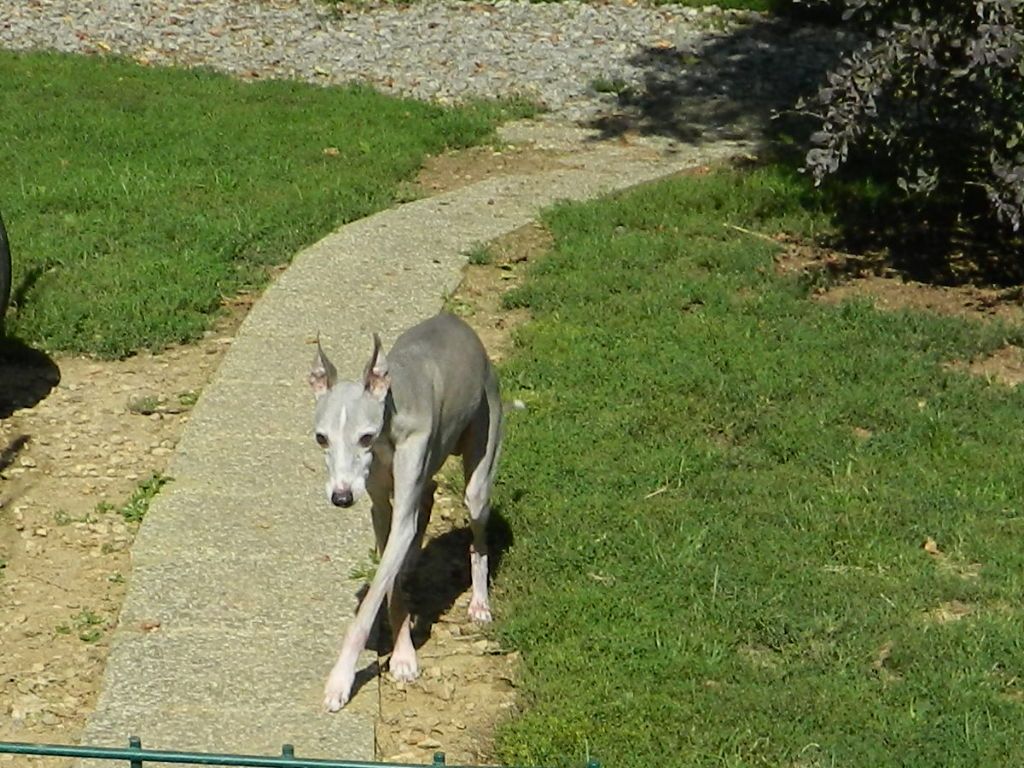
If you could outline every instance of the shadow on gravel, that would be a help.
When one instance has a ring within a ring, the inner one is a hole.
[[[472,535],[468,526],[449,531],[430,540],[423,549],[418,564],[407,585],[410,605],[416,618],[413,636],[415,645],[419,648],[429,637],[431,628],[439,619],[471,585],[470,550]],[[510,527],[496,505],[492,510],[488,526],[489,572],[492,580],[499,571],[503,555],[513,544],[513,535]]]
[[[410,608],[415,620],[413,631],[414,644],[418,649],[428,640],[433,626],[471,586],[470,555],[469,551],[472,535],[467,525],[444,533],[429,540],[423,548],[415,569],[406,579],[405,590]],[[512,546],[514,537],[510,526],[496,504],[492,509],[488,527],[489,559],[489,570],[492,580],[499,571],[503,554]],[[385,603],[366,646],[381,655],[390,654],[392,642]],[[356,597],[361,601],[368,585],[363,585]]]
[[[30,436],[26,434],[22,434],[10,441],[7,445],[0,449],[0,473],[13,464],[14,461],[23,448],[30,442]]]
[[[800,137],[807,129],[792,111],[779,118],[772,118],[778,111],[791,110],[799,96],[812,94],[850,42],[833,28],[815,25],[801,25],[779,20],[760,19],[704,41],[678,42],[670,47],[645,49],[631,61],[645,71],[643,87],[620,90],[615,110],[590,124],[608,138],[616,138],[630,131],[648,135],[657,135],[691,143],[754,138],[760,143],[784,135]]]
[[[0,419],[8,418],[18,410],[32,407],[47,397],[52,389],[60,382],[61,377],[59,368],[52,358],[40,351],[32,348],[13,338],[0,338]]]

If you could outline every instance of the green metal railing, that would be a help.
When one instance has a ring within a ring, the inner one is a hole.
[[[370,762],[295,757],[294,747],[289,744],[282,745],[281,756],[266,756],[143,749],[139,738],[132,736],[127,748],[98,747],[10,742],[0,742],[0,753],[48,757],[68,757],[86,759],[126,761],[131,768],[143,768],[145,762],[197,765],[228,766],[253,768],[423,768],[423,764]],[[446,765],[444,752],[434,752],[432,768],[455,768]],[[593,760],[587,762],[587,768],[599,768],[599,764]]]
[[[372,762],[303,758],[296,757],[294,747],[289,744],[283,745],[280,756],[265,756],[143,749],[139,737],[130,737],[128,748],[119,748],[4,742],[0,742],[0,753],[40,756],[67,757],[87,759],[128,761],[130,768],[143,768],[144,763],[162,763],[221,766],[235,766],[251,768],[379,768],[385,764]],[[438,751],[434,756],[432,766],[446,766],[445,755]]]

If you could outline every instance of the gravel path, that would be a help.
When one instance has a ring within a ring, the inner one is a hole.
[[[249,78],[287,77],[322,83],[368,82],[387,92],[447,102],[473,97],[521,95],[544,104],[555,118],[591,122],[627,113],[651,119],[651,100],[768,98],[778,102],[779,81],[786,96],[812,73],[814,60],[834,48],[836,40],[813,29],[796,31],[752,13],[672,6],[644,7],[633,4],[535,3],[507,0],[487,4],[456,0],[426,1],[409,6],[367,5],[336,10],[316,0],[61,0],[0,0],[0,48],[42,48],[73,52],[115,52],[145,63],[201,65]],[[664,122],[663,106],[656,118]]]

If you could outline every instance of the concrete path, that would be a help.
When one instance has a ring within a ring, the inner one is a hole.
[[[572,152],[560,168],[529,175],[496,177],[444,195],[403,205],[345,226],[302,252],[253,307],[217,374],[204,391],[177,449],[170,471],[175,480],[154,500],[133,547],[133,571],[98,705],[86,728],[82,743],[123,747],[130,733],[140,735],[145,747],[276,754],[283,743],[293,743],[299,756],[372,760],[378,695],[373,656],[367,652],[361,666],[370,668],[352,703],[337,715],[320,712],[322,686],[354,608],[360,581],[349,577],[353,567],[366,565],[373,538],[366,506],[336,510],[325,501],[322,459],[311,435],[311,397],[306,380],[317,330],[343,377],[357,376],[369,351],[370,331],[379,330],[387,346],[403,328],[440,310],[444,294],[458,287],[467,249],[527,224],[541,208],[561,199],[587,199],[743,151],[744,145],[727,143],[693,147],[588,143],[585,132],[526,123],[505,128],[505,140]]]

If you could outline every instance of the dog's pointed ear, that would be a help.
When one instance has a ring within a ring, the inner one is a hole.
[[[335,367],[327,358],[320,343],[320,337],[318,331],[316,344],[317,348],[311,371],[308,380],[316,398],[323,396],[335,383],[337,379],[337,372]]]
[[[383,352],[380,338],[377,333],[373,333],[373,352],[364,372],[363,379],[365,391],[382,402],[387,395],[391,384],[386,358]]]

